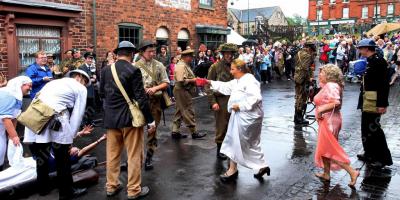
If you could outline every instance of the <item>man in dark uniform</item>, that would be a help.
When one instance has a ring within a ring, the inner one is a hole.
[[[223,141],[225,137],[230,116],[227,107],[228,102],[230,97],[208,89],[207,91],[208,97],[209,102],[212,108],[215,112],[216,126],[216,134],[215,141],[217,145],[217,158],[219,159],[226,160],[227,158],[224,154],[220,153],[220,149]],[[236,45],[231,43],[226,43],[228,44],[223,44],[219,47],[219,51],[223,54],[223,59],[218,62],[214,64],[210,67],[207,79],[217,81],[229,82],[234,79],[230,71],[231,62],[233,61],[234,55],[238,50]]]
[[[376,44],[372,39],[365,39],[359,42],[358,48],[361,55],[367,57],[367,63],[368,61],[367,69],[364,75],[359,101],[358,108],[362,110],[361,125],[362,141],[364,150],[364,154],[356,155],[361,160],[367,161],[372,167],[379,168],[393,164],[391,154],[388,148],[385,136],[380,124],[381,115],[385,114],[389,105],[388,98],[389,92],[388,65],[384,58],[375,52]],[[373,109],[371,111],[371,106],[367,107],[366,104],[368,102],[376,105],[372,105]]]
[[[307,105],[307,96],[306,87],[307,83],[311,82],[313,78],[313,71],[312,66],[314,63],[316,48],[314,43],[310,42],[305,42],[303,49],[298,52],[295,58],[296,65],[295,70],[294,78],[295,84],[295,110],[294,121],[295,125],[308,125],[308,121],[304,119],[304,115]]]
[[[104,98],[104,116],[103,125],[107,130],[107,134],[106,157],[107,161],[106,184],[106,192],[107,196],[114,196],[123,188],[119,180],[120,170],[120,160],[122,155],[122,151],[125,145],[128,160],[127,197],[129,199],[137,199],[146,195],[150,192],[148,186],[141,186],[141,169],[143,161],[144,133],[143,127],[133,127],[132,122],[133,118],[129,108],[128,104],[121,91],[114,80],[112,72],[113,65],[109,67],[102,68],[100,84],[100,96]],[[117,55],[117,61],[115,65],[116,72],[122,86],[129,97],[137,102],[147,124],[148,132],[153,133],[155,130],[155,123],[151,114],[150,108],[147,96],[144,89],[142,75],[140,69],[132,65],[133,54],[136,49],[134,45],[128,41],[122,41],[114,51]]]

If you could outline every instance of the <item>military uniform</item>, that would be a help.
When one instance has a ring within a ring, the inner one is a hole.
[[[70,58],[69,58],[62,60],[62,61],[59,66],[60,69],[63,73],[64,76],[69,70],[69,66],[71,65],[72,59]]]
[[[221,159],[226,159],[226,155],[220,154],[220,150],[221,146],[226,134],[230,116],[230,114],[227,107],[230,96],[227,96],[217,92],[213,92],[213,91],[207,88],[207,93],[209,102],[212,107],[215,103],[219,105],[219,110],[214,112],[216,121],[215,123],[216,127],[216,131],[215,142],[217,145],[217,157]],[[230,69],[231,63],[228,63],[224,58],[218,62],[214,64],[210,67],[207,79],[211,80],[216,81],[228,82],[234,79],[233,75],[230,73]],[[228,52],[232,52],[232,59],[233,61],[233,56],[237,51],[237,46],[234,44],[229,43],[223,44],[218,48],[221,53]]]
[[[194,83],[189,83],[184,79],[192,79],[196,77],[188,64],[181,60],[180,60],[175,67],[174,74],[175,86],[173,92],[176,102],[176,109],[175,114],[173,119],[173,123],[172,132],[175,133],[179,133],[182,120],[183,120],[190,130],[191,134],[196,133],[196,124],[194,111],[193,106],[192,95],[196,93],[196,87]]]
[[[85,60],[82,58],[72,58],[72,59],[68,66],[70,71],[77,69],[85,63]]]
[[[314,63],[314,55],[303,49],[297,53],[295,60],[296,63],[294,79],[295,81],[295,115],[294,120],[296,124],[307,123],[304,119],[304,110],[306,109],[307,105],[307,98],[306,85],[310,80],[313,76],[313,71],[310,66]]]
[[[169,79],[166,72],[164,65],[160,62],[154,59],[148,62],[142,59],[135,63],[135,64],[141,71],[143,79],[143,83],[145,88],[151,88],[159,85],[163,83],[169,83]],[[158,91],[153,95],[149,97],[151,113],[155,121],[157,128],[160,123],[161,119],[162,111],[161,105],[162,91]],[[149,134],[147,140],[148,138],[147,145],[147,159],[151,159],[157,147],[157,143],[156,130],[153,134]]]

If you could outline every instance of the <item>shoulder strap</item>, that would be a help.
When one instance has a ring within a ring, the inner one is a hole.
[[[136,62],[136,64],[137,66],[145,71],[146,71],[146,73],[150,75],[153,80],[153,81],[158,82],[156,78],[156,75],[154,74],[155,70],[152,63],[152,67],[153,73],[146,67],[140,62]]]
[[[131,105],[132,103],[132,102],[129,97],[122,85],[122,83],[120,81],[119,77],[118,77],[116,69],[115,64],[113,64],[111,65],[111,69],[112,75],[114,80],[117,85],[117,86],[121,92],[128,104]]]
[[[299,60],[300,64],[302,63],[300,53],[299,51],[297,54],[297,56]]]

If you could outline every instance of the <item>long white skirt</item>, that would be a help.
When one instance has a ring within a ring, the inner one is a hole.
[[[257,106],[254,111],[246,112],[234,112],[233,110],[229,121],[227,133],[221,147],[221,152],[227,156],[233,161],[241,165],[254,170],[257,173],[260,169],[268,166],[264,158],[264,154],[261,149],[260,140],[263,116],[261,108]]]

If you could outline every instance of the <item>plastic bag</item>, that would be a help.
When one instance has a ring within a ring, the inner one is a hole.
[[[7,155],[9,162],[10,166],[13,167],[21,167],[24,165],[23,158],[23,149],[21,143],[19,146],[15,146],[12,140],[9,140],[8,145]]]

